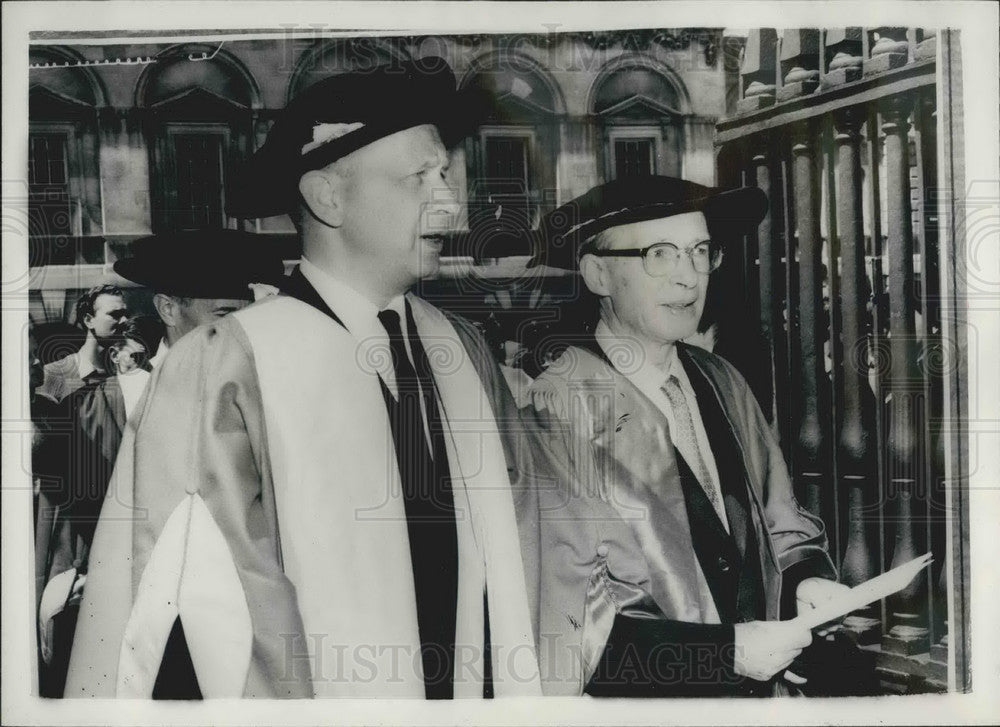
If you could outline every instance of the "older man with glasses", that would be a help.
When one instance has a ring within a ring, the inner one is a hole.
[[[698,330],[711,274],[722,263],[724,243],[750,231],[763,217],[767,200],[760,190],[748,188],[722,192],[676,178],[655,177],[606,183],[556,210],[542,223],[544,246],[535,262],[579,271],[584,284],[598,299],[599,318],[592,334],[575,340],[531,386],[530,407],[547,436],[547,450],[555,481],[537,489],[541,670],[546,693],[636,697],[765,695],[780,691],[779,679],[801,680],[785,670],[812,639],[809,630],[785,619],[789,605],[812,606],[840,591],[821,522],[797,505],[781,451],[744,378],[723,358],[683,342]]]

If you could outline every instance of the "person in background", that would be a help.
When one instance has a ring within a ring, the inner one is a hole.
[[[597,325],[588,337],[579,337],[532,383],[529,408],[547,436],[550,471],[560,473],[552,486],[537,490],[541,656],[547,694],[634,697],[767,695],[775,692],[787,668],[812,639],[810,630],[782,619],[844,591],[828,554],[823,522],[797,505],[781,451],[745,379],[724,359],[683,341],[697,331],[711,274],[722,261],[722,243],[749,232],[763,217],[767,200],[761,190],[749,188],[723,192],[668,176],[608,182],[556,210],[545,220],[546,244],[538,259],[551,266],[578,269],[587,288],[599,298]]]
[[[109,348],[108,354],[111,372],[122,395],[126,420],[131,416],[148,382],[150,374],[146,367],[149,356],[148,347],[135,321],[131,321],[121,329],[117,339]],[[107,386],[102,381],[101,386]]]
[[[88,382],[107,375],[104,365],[106,347],[118,330],[129,318],[123,292],[118,286],[111,284],[100,284],[90,289],[78,299],[76,307],[76,323],[86,330],[86,336],[80,349],[46,365],[44,369],[44,380],[37,393],[58,403]]]
[[[276,291],[284,275],[284,267],[277,244],[263,235],[230,229],[208,229],[150,236],[136,240],[131,247],[131,255],[115,262],[114,269],[117,274],[154,291],[153,305],[164,327],[164,335],[148,363],[155,369],[179,339],[196,328],[242,308],[262,296]]]
[[[229,230],[214,230],[147,237],[133,242],[132,255],[116,262],[115,271],[134,282],[150,286],[155,291],[153,301],[165,333],[154,358],[147,355],[157,341],[147,339],[153,326],[139,326],[139,319],[126,320],[101,342],[100,371],[107,372],[69,394],[63,401],[64,418],[68,423],[62,439],[64,470],[51,479],[52,485],[45,489],[45,525],[38,530],[50,534],[36,543],[41,570],[38,577],[39,598],[38,611],[42,674],[45,696],[62,696],[79,605],[87,578],[90,546],[127,423],[138,407],[150,379],[150,369],[163,361],[170,346],[192,330],[248,305],[255,297],[251,285],[280,283],[284,267],[275,245],[258,235]]]

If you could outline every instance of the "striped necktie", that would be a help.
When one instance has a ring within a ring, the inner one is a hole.
[[[687,399],[675,375],[670,375],[662,388],[670,403],[674,414],[674,429],[670,432],[675,445],[691,469],[723,524],[727,522],[722,498],[717,486],[710,476],[695,435],[694,425]]]

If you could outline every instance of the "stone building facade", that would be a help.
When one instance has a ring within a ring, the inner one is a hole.
[[[453,182],[468,202],[467,234],[456,236],[448,252],[456,260],[469,260],[488,276],[509,275],[512,259],[528,254],[524,230],[537,227],[541,215],[598,183],[626,175],[671,174],[711,185],[716,177],[713,143],[715,124],[734,103],[739,39],[724,37],[722,29],[682,29],[550,34],[338,38],[278,29],[274,32],[191,37],[190,42],[99,41],[73,46],[32,45],[30,56],[28,187],[32,277],[32,321],[67,319],[77,291],[111,275],[110,266],[134,239],[147,234],[201,227],[241,227],[274,235],[290,260],[298,254],[289,219],[238,220],[225,214],[225,195],[242,162],[262,143],[276,115],[295,94],[320,78],[348,69],[413,58],[439,55],[452,67],[461,87],[488,90],[496,102],[487,123],[452,153]],[[470,266],[445,265],[445,277],[461,277]]]

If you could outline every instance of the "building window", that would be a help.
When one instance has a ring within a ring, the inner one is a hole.
[[[164,123],[154,150],[154,169],[162,170],[153,177],[158,200],[153,209],[154,232],[166,232],[229,227],[229,219],[225,212],[225,187],[229,163],[232,153],[231,145],[232,133],[228,123],[197,123],[168,121]]]
[[[223,227],[225,222],[224,212],[223,143],[224,139],[221,134],[200,134],[178,133],[172,135],[176,169],[176,187],[177,203],[175,208],[174,225],[179,230]]]
[[[158,63],[147,67],[139,79],[136,96],[147,120],[146,130],[149,136],[151,224],[154,233],[231,227],[240,223],[226,214],[226,182],[233,165],[250,156],[253,150],[254,128],[253,109],[261,107],[260,95],[254,80],[238,60],[216,46],[196,44],[174,46],[158,56]],[[189,63],[189,58],[199,53],[212,59],[197,63]]]
[[[650,176],[655,173],[655,138],[619,138],[614,141],[612,150],[613,158],[614,179],[618,179]]]
[[[683,176],[682,161],[684,154],[685,125],[689,106],[686,93],[667,75],[667,70],[647,66],[647,59],[636,57],[613,61],[595,82],[590,101],[590,107],[602,132],[604,150],[604,176],[606,180],[653,175]]]
[[[557,86],[532,59],[515,54],[494,52],[475,58],[460,87],[465,90],[476,90],[491,99],[490,109],[479,134],[468,137],[465,148],[466,170],[469,194],[469,252],[475,257],[489,258],[529,254],[532,246],[530,231],[537,226],[540,216],[555,206],[559,133],[558,114],[565,112],[556,92]]]
[[[31,236],[46,236],[69,235],[72,231],[72,220],[67,159],[68,135],[64,133],[29,133],[29,226]]]
[[[484,132],[483,137],[483,159],[482,187],[479,197],[489,208],[488,212],[499,210],[508,219],[530,226],[530,209],[529,202],[531,190],[530,157],[531,134]]]

